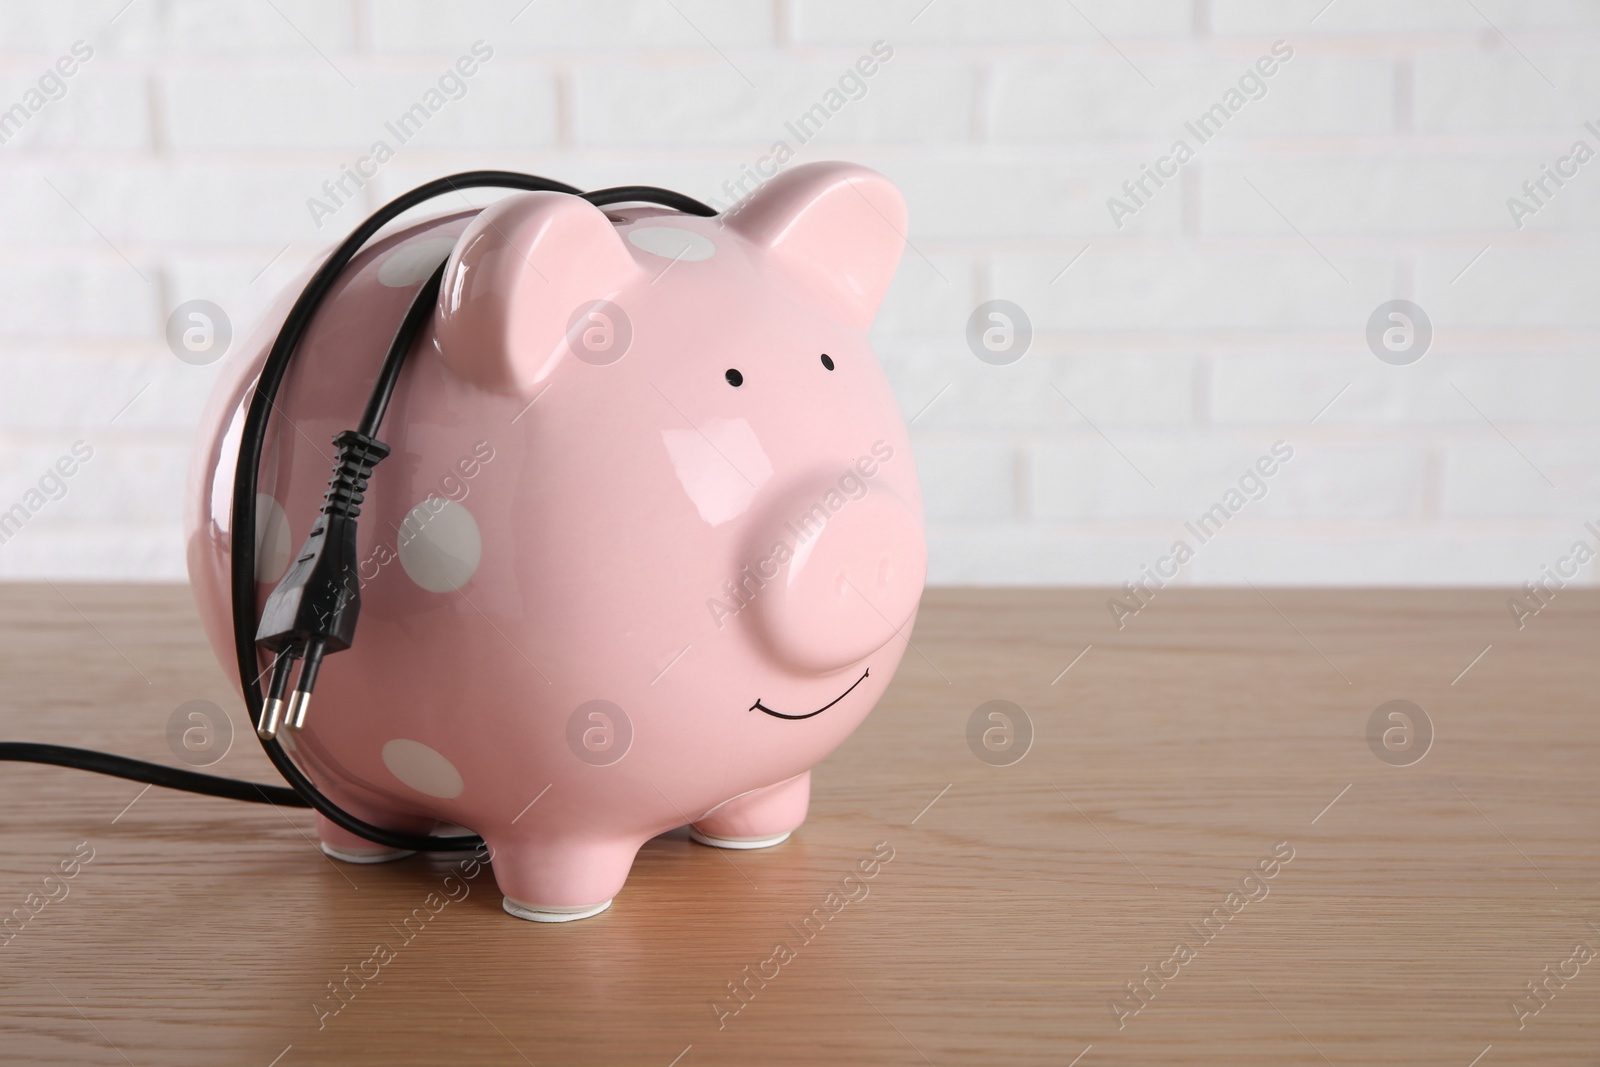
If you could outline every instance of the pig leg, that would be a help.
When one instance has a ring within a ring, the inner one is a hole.
[[[784,841],[805,820],[809,801],[810,775],[808,771],[785,781],[740,795],[720,805],[690,827],[690,838],[702,844],[731,849],[752,849],[772,846]]]
[[[354,864],[375,864],[400,859],[412,855],[410,851],[388,848],[342,829],[319,813],[315,817],[321,852],[335,859]],[[340,806],[365,821],[389,829],[413,833],[427,833],[435,826],[434,820],[375,812],[342,800]]]
[[[613,839],[535,838],[506,838],[487,833],[493,873],[504,896],[503,907],[510,915],[539,922],[563,922],[590,917],[606,910],[625,882],[642,841]]]

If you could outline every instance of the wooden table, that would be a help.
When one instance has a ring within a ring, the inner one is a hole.
[[[670,834],[647,845],[613,910],[593,920],[553,927],[508,918],[487,872],[404,940],[403,921],[443,884],[448,863],[418,858],[379,867],[336,866],[313,847],[308,814],[183,795],[74,771],[7,764],[1,794],[0,911],[22,905],[64,861],[76,874],[48,882],[57,897],[0,947],[0,1062],[38,1064],[714,1064],[793,1063],[1168,1064],[1595,1065],[1600,1048],[1600,888],[1599,596],[1568,589],[1518,631],[1502,591],[1168,591],[1117,630],[1100,591],[932,590],[900,674],[872,718],[815,773],[811,820],[788,844],[766,852],[725,854]],[[238,736],[214,771],[271,780],[181,587],[22,585],[0,589],[0,737],[82,744],[173,763],[165,732],[174,707],[205,698],[231,709]],[[805,942],[794,931],[874,849],[894,856]],[[1022,707],[1035,736],[1019,761],[1025,724],[980,717],[976,748],[967,741],[974,710],[995,699]],[[328,984],[364,972],[378,942],[399,947],[333,1015]],[[1423,719],[1369,722],[1389,700],[1413,701],[1435,735],[1422,759]],[[776,970],[733,1015],[728,983]]]

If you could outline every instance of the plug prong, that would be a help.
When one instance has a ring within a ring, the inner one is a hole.
[[[271,679],[265,704],[257,730],[260,737],[266,740],[272,740],[276,735],[280,725],[285,705],[284,698],[293,664],[296,657],[292,650],[285,650],[278,655],[274,662]]]
[[[298,730],[303,727],[306,717],[312,692],[324,653],[325,643],[321,640],[313,640],[308,646],[295,690],[289,702],[284,725],[290,729]]]

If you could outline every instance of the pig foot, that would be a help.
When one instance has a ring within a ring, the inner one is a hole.
[[[609,899],[597,905],[566,908],[553,906],[536,908],[518,902],[506,895],[503,899],[503,910],[515,917],[536,922],[555,923],[572,921],[591,917],[607,910],[613,901]]]
[[[333,858],[348,863],[365,865],[388,862],[411,856],[411,851],[385,847],[345,830],[317,812],[315,817],[321,852]],[[414,833],[426,833],[433,827],[433,820],[382,815],[345,804],[340,805],[365,821],[390,829]]]
[[[606,840],[503,840],[490,837],[488,841],[495,879],[504,896],[503,909],[513,916],[538,922],[566,922],[590,917],[605,911],[623,885],[642,842]]]
[[[810,772],[806,771],[788,780],[743,794],[724,803],[690,826],[690,839],[702,844],[729,849],[753,849],[769,847],[784,842],[805,819],[809,802]]]

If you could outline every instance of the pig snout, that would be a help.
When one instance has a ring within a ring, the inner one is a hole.
[[[781,522],[775,533],[777,541],[793,546],[793,557],[761,591],[755,606],[759,627],[775,655],[793,668],[821,672],[837,670],[858,662],[896,639],[906,638],[925,582],[927,556],[920,517],[891,490],[881,484],[859,499],[848,499],[834,512],[822,506]]]

